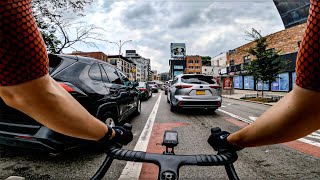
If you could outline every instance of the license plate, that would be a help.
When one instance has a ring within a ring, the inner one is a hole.
[[[196,95],[205,95],[205,91],[203,90],[196,90]]]

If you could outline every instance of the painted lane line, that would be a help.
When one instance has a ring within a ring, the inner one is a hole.
[[[320,137],[320,134],[318,132],[320,131],[317,131],[311,134],[311,135]]]
[[[247,123],[250,124],[254,121],[250,120],[249,120],[245,118],[243,118],[239,116],[233,114],[229,112],[225,111],[221,109],[217,109],[217,110],[226,114],[237,119],[239,119],[239,120]]]
[[[315,136],[311,134],[311,135],[306,136],[309,138],[317,139],[320,140],[320,136]]]
[[[320,143],[318,142],[317,142],[310,140],[306,139],[306,137],[320,139],[320,138],[315,136],[309,135],[304,138],[297,139],[300,141],[308,144],[309,144],[319,147],[320,147]],[[241,117],[233,114],[229,112],[219,109],[217,109],[217,110],[226,114],[241,121],[245,122],[249,124],[250,124],[254,121],[251,121],[247,119]],[[314,133],[318,135],[320,134],[316,133]]]
[[[249,116],[249,120],[250,118],[253,122],[254,121],[259,117]]]
[[[223,108],[227,106],[222,105],[221,107]]]
[[[152,130],[156,116],[159,106],[161,99],[162,94],[161,92],[156,103],[155,104],[153,109],[147,121],[134,149],[134,151],[141,151],[145,152],[147,149]],[[142,163],[132,162],[127,162],[127,163],[121,174],[119,178],[119,180],[124,180],[133,179],[138,180],[139,178],[142,166]]]
[[[303,138],[298,139],[299,141],[309,144],[319,147],[320,147],[320,143],[318,142],[317,142]]]

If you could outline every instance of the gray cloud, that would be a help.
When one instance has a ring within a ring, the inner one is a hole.
[[[253,27],[261,31],[263,35],[271,34],[284,28],[277,10],[272,1],[235,1],[181,0],[169,1],[156,0],[152,1],[128,1],[130,4],[120,1],[115,2],[105,1],[101,8],[105,14],[101,20],[101,26],[107,27],[108,33],[108,37],[113,41],[132,39],[133,43],[129,43],[122,49],[129,48],[135,48],[141,55],[151,59],[152,67],[162,72],[168,71],[168,61],[170,58],[170,43],[175,42],[184,42],[187,46],[187,53],[190,55],[205,55],[214,56],[220,53],[240,46],[248,42],[246,37],[244,31],[250,31]],[[107,54],[117,54],[117,47],[109,45],[111,49],[109,47]],[[100,49],[106,49],[105,46]],[[81,47],[76,48],[81,50]]]

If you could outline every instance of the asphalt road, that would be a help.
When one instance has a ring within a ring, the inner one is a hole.
[[[173,129],[179,132],[179,144],[176,150],[176,154],[210,154],[214,153],[212,149],[206,141],[210,133],[210,128],[218,126],[227,131],[233,132],[248,124],[241,121],[251,122],[260,115],[271,106],[269,106],[226,99],[223,100],[223,107],[215,112],[211,112],[191,110],[187,110],[175,113],[170,112],[169,105],[166,101],[166,96],[162,93],[158,109],[154,107],[160,94],[160,92],[150,99],[142,103],[142,114],[129,120],[133,124],[134,141],[126,147],[127,149],[142,148],[137,143],[143,129],[148,120],[152,120],[151,112],[155,113],[154,123],[152,131],[145,131],[151,134],[147,148],[147,152],[162,152],[164,148],[155,144],[161,142],[164,129]],[[95,173],[105,156],[103,153],[95,151],[92,147],[81,148],[53,157],[37,152],[28,152],[6,147],[0,147],[0,179],[4,179],[10,176],[22,176],[28,179],[88,179]],[[241,179],[320,179],[320,158],[313,154],[301,150],[287,144],[274,145],[256,148],[248,148],[239,152],[239,160],[234,164],[240,178]],[[228,179],[223,167],[183,167],[179,170],[181,179]],[[124,167],[131,167],[125,162],[115,160],[107,174],[105,179],[118,179],[123,171]],[[153,165],[143,164],[141,172],[136,168],[134,170],[140,174],[140,179],[155,179],[157,168]],[[312,147],[316,152],[320,152],[320,148],[314,145],[306,144],[298,144],[301,146]],[[312,136],[305,138],[313,142],[318,143],[317,133]]]

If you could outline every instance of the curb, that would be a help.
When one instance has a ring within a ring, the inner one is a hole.
[[[245,100],[234,98],[230,97],[222,96],[224,98],[236,100],[245,102],[249,102],[259,104],[267,105],[270,106],[274,106],[272,104],[264,103],[255,101]]]

